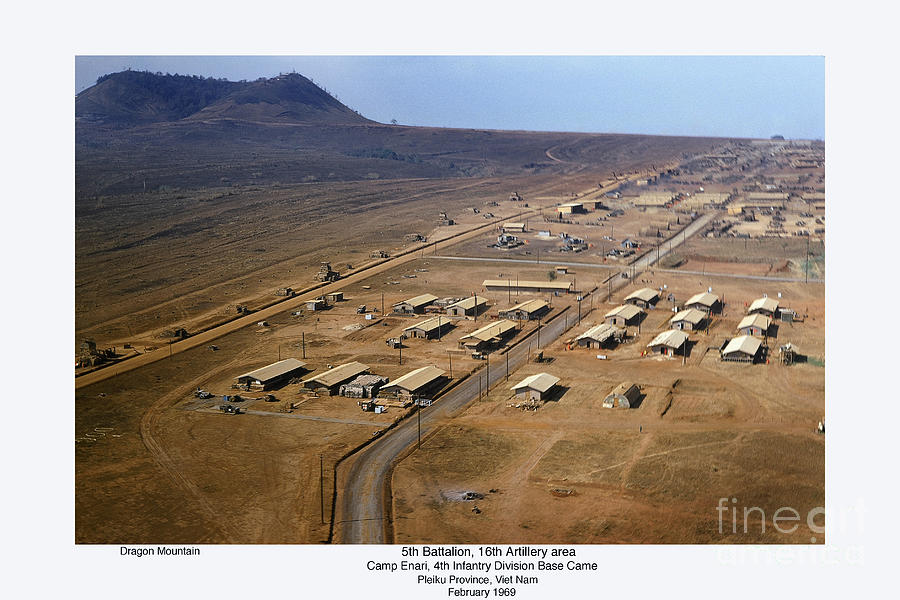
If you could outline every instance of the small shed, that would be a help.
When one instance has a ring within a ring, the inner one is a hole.
[[[629,304],[623,304],[608,312],[603,316],[606,323],[613,325],[625,326],[638,324],[644,315],[643,311],[635,305]]]
[[[561,379],[546,373],[540,373],[525,378],[520,382],[509,389],[515,391],[517,400],[524,401],[530,400],[541,401],[547,397],[551,389],[558,384]]]
[[[659,296],[657,291],[650,288],[642,288],[629,294],[625,299],[625,303],[634,305],[643,308],[648,308],[657,303],[659,299]]]
[[[344,294],[342,291],[327,293],[325,296],[326,299],[331,302],[340,302],[344,300]]]
[[[771,322],[770,317],[758,313],[745,316],[739,323],[737,329],[742,335],[761,336],[767,335]]]
[[[526,231],[526,227],[525,223],[519,222],[507,222],[502,225],[503,232],[518,232],[523,233]]]
[[[680,311],[669,320],[670,328],[678,330],[694,330],[701,329],[701,325],[706,319],[706,313],[696,309],[689,309]]]
[[[327,304],[324,298],[317,298],[312,300],[306,301],[306,306],[307,310],[314,311],[322,310],[326,308]]]
[[[236,379],[239,384],[247,386],[253,390],[266,390],[274,388],[285,383],[293,377],[305,370],[305,363],[293,358],[288,358],[244,374],[237,377]]]
[[[641,396],[640,388],[636,384],[629,382],[623,382],[616,387],[612,392],[605,397],[602,404],[603,408],[631,408]]]
[[[682,353],[689,336],[682,331],[670,329],[659,334],[647,345],[651,352],[657,352],[664,355],[675,355],[680,349]]]

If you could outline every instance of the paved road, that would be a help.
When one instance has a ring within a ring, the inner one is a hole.
[[[419,420],[411,417],[359,452],[351,459],[346,477],[347,485],[340,493],[336,509],[334,540],[340,543],[393,543],[392,539],[386,539],[385,529],[387,516],[384,491],[395,459],[417,441]],[[489,373],[487,368],[480,370],[421,413],[421,430],[423,437],[448,418],[462,411],[479,393],[479,383],[493,386],[506,377],[506,356],[497,354]],[[508,352],[510,374],[525,362],[529,353],[555,340],[570,326],[575,324],[576,318],[566,310],[540,330],[539,344],[537,332]],[[709,213],[694,221],[677,234],[657,252],[649,252],[632,263],[635,274],[640,273],[683,243],[687,238],[701,231],[717,214]],[[627,285],[631,279],[617,278],[607,287],[614,291]]]
[[[418,418],[405,419],[399,426],[358,453],[352,462],[347,476],[350,483],[338,501],[335,529],[335,540],[341,543],[393,543],[385,538],[385,510],[382,491],[395,458],[418,440]],[[448,418],[459,412],[479,395],[479,381],[485,390],[486,383],[506,385],[506,361],[506,355],[494,355],[490,363],[421,412],[421,429],[423,437]],[[529,354],[557,339],[576,318],[567,310],[558,315],[549,323],[540,328],[540,346],[536,330],[509,352],[509,369],[511,373],[526,361]],[[515,383],[511,374],[510,385]]]

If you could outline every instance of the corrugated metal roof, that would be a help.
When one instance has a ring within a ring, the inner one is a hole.
[[[617,317],[621,317],[627,320],[631,319],[643,312],[640,308],[630,304],[624,304],[608,312],[604,316],[604,318]]]
[[[693,296],[685,303],[685,307],[692,304],[700,304],[704,306],[710,307],[720,300],[718,296],[708,292],[703,293],[700,293]]]
[[[436,316],[419,322],[411,326],[404,328],[404,331],[408,331],[414,329],[421,329],[427,332],[433,331],[442,325],[447,325],[451,322],[449,318],[440,316]]]
[[[509,388],[512,390],[516,390],[524,388],[528,388],[533,389],[542,393],[546,392],[560,381],[560,378],[551,375],[546,373],[541,373],[524,378],[520,383],[519,383]]]
[[[264,382],[276,378],[296,369],[304,367],[306,363],[293,358],[288,358],[244,374],[237,377],[240,378],[249,377]]]
[[[414,307],[418,307],[426,305],[431,303],[438,299],[438,297],[431,294],[426,293],[406,300],[395,304],[392,306],[396,306],[400,304],[409,304]]]
[[[560,207],[574,207],[583,206],[583,203],[579,202],[566,202],[568,203],[563,203],[558,206]]]
[[[504,229],[505,228],[523,228],[524,230],[525,225],[524,223],[516,222],[508,222],[503,224]]]
[[[316,382],[324,386],[329,387],[356,376],[368,370],[368,366],[355,361],[354,362],[346,363],[333,368],[322,373],[306,379],[303,383],[312,382]]]
[[[502,280],[484,280],[482,286],[488,287],[523,288],[550,289],[567,290],[572,286],[572,282],[546,281],[528,281]]]
[[[744,317],[737,326],[737,329],[742,329],[746,327],[758,327],[764,331],[769,328],[771,321],[767,316],[760,314],[752,314]]]
[[[476,303],[476,297],[478,306],[481,306],[487,303],[487,299],[481,295],[481,297],[475,296],[470,296],[462,300],[446,307],[448,308],[457,307],[461,308],[465,310],[470,310],[474,308]]]
[[[658,346],[662,345],[676,349],[682,346],[688,338],[688,335],[679,330],[667,330],[657,335],[647,346],[648,347]]]
[[[658,296],[658,291],[648,288],[643,288],[638,290],[637,290],[626,296],[625,300],[639,299],[645,302],[649,302]]]
[[[402,376],[381,389],[388,390],[395,387],[404,389],[410,392],[414,392],[419,389],[429,384],[445,374],[445,371],[435,366],[427,366],[412,371]]]
[[[585,339],[591,339],[601,343],[605,341],[610,337],[622,331],[622,329],[611,324],[604,324],[606,323],[592,327],[576,338],[576,340]]]
[[[759,339],[753,337],[748,335],[743,335],[731,339],[728,343],[722,353],[726,355],[736,352],[740,352],[748,355],[753,356],[757,353],[762,343]]]
[[[515,328],[517,324],[513,321],[504,319],[487,325],[482,327],[468,335],[461,337],[460,342],[471,338],[475,338],[485,342],[500,336]]]
[[[692,308],[680,311],[679,311],[679,312],[669,320],[669,323],[673,323],[682,321],[690,323],[693,325],[700,323],[706,316],[702,311]]]
[[[533,313],[549,305],[546,301],[538,299],[533,299],[518,304],[501,312],[520,310],[529,313]]]
[[[755,300],[751,303],[748,312],[751,312],[755,310],[764,310],[774,313],[777,309],[780,303],[776,299],[768,297],[764,297]]]

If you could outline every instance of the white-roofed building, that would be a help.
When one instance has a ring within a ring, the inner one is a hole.
[[[575,341],[578,346],[583,347],[598,348],[610,345],[614,342],[619,342],[624,338],[625,332],[623,329],[607,323],[603,323],[592,327],[577,337]]]
[[[771,322],[770,317],[758,313],[745,316],[738,324],[737,329],[742,335],[761,336],[767,335]]]
[[[435,366],[426,366],[412,371],[400,377],[387,385],[382,386],[381,391],[382,394],[393,394],[402,397],[428,397],[430,393],[435,391],[444,380],[445,371]]]
[[[533,299],[518,304],[510,308],[499,311],[500,318],[516,320],[532,320],[537,319],[550,311],[550,306],[546,301],[538,299]]]
[[[693,308],[680,311],[669,320],[670,328],[680,330],[696,330],[701,328],[701,324],[705,321],[707,316],[705,312]]]
[[[722,360],[736,362],[754,362],[759,353],[762,343],[759,339],[748,335],[743,335],[731,339],[723,348],[721,354]]]
[[[412,314],[423,313],[426,306],[438,300],[438,297],[431,294],[423,294],[395,304],[392,307],[393,312],[404,314]]]
[[[683,351],[689,336],[682,331],[670,329],[658,334],[647,346],[651,352],[657,352],[664,355],[675,355],[679,350]]]
[[[778,300],[770,297],[763,297],[755,300],[751,303],[748,309],[748,314],[761,314],[773,318],[775,317],[779,304]]]
[[[293,377],[305,370],[305,363],[293,358],[288,358],[269,365],[241,375],[236,378],[239,384],[244,385],[253,390],[264,390],[271,389],[286,382]]]
[[[631,325],[635,325],[640,322],[644,315],[643,310],[632,304],[623,304],[606,313],[604,317],[605,322],[612,325],[624,326]]]
[[[479,350],[499,344],[504,340],[514,335],[516,330],[516,323],[509,320],[500,320],[486,325],[459,339],[459,345],[471,350]]]
[[[716,295],[708,292],[704,292],[692,296],[684,305],[684,309],[693,308],[708,313],[718,312],[721,307],[720,298]]]
[[[630,304],[644,308],[648,308],[652,305],[655,305],[659,299],[659,295],[657,291],[650,288],[642,288],[629,294],[624,301],[626,304]]]
[[[529,376],[509,389],[515,391],[517,400],[521,401],[526,400],[540,401],[544,400],[552,389],[561,379],[546,373],[541,373]]]
[[[487,306],[487,298],[481,296],[473,295],[446,307],[446,313],[451,316],[473,316],[482,312]]]

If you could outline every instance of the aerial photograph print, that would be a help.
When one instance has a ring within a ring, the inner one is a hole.
[[[74,137],[74,544],[83,545],[614,544],[825,544],[825,57],[809,55],[440,55],[77,56],[75,62]]]

